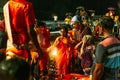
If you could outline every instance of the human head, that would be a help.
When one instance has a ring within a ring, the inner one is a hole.
[[[71,20],[71,23],[74,28],[79,29],[80,26],[81,28],[81,23],[79,17],[77,16],[73,16]]]
[[[94,44],[94,39],[92,35],[85,35],[84,34],[83,39],[86,38],[88,44]]]
[[[29,80],[30,67],[28,63],[24,60],[19,58],[12,58],[14,59],[4,60],[1,62],[0,63],[0,80]]]
[[[62,26],[60,32],[61,36],[62,36],[66,37],[68,33],[68,28],[66,26]]]
[[[104,30],[111,31],[112,32],[114,25],[114,21],[111,17],[105,16],[102,18],[101,25],[103,29]]]
[[[46,23],[43,22],[39,20],[37,21],[37,25],[38,29],[40,27],[46,27]]]

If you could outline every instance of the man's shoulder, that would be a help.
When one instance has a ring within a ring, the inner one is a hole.
[[[116,44],[120,44],[120,41],[115,37],[111,37],[104,39],[98,44],[100,44],[106,47],[112,45]]]

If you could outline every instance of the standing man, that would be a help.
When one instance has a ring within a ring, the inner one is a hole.
[[[73,30],[73,38],[72,42],[74,46],[78,44],[80,43],[78,42],[82,42],[81,41],[83,37],[83,36],[89,34],[87,35],[92,35],[91,29],[88,27],[83,25],[81,19],[79,19],[79,17],[75,15],[76,16],[73,16],[72,20],[71,18],[71,23],[74,29]],[[75,69],[74,72],[78,73],[83,74],[82,67],[80,66],[81,64],[81,62],[79,58],[78,59],[78,54],[80,47],[76,50],[75,51],[74,53],[75,61],[73,59],[73,65],[77,68],[73,68]]]
[[[42,57],[39,61],[40,72],[41,76],[45,76],[48,72],[47,67],[49,55],[47,51],[47,50],[50,46],[51,45],[50,42],[50,30],[47,28],[46,23],[42,22],[39,20],[37,21],[37,25],[35,29],[37,33],[37,38],[40,46],[43,52],[43,56]]]
[[[103,17],[101,24],[103,29],[103,35],[104,39],[97,45],[97,48],[95,54],[95,67],[93,71],[93,79],[91,80],[120,80],[118,77],[120,70],[119,72],[120,66],[120,40],[116,37],[118,36],[112,33],[112,32],[114,24],[113,18],[112,20],[110,17]]]
[[[7,49],[6,56],[10,56],[7,58],[11,57],[10,58],[14,56],[14,55],[18,55],[16,56],[26,59],[24,60],[28,59],[28,62],[31,58],[30,52],[28,46],[29,48],[29,43],[30,41],[35,45],[36,49],[38,52],[39,53],[41,53],[41,50],[38,43],[37,39],[36,35],[37,37],[35,30],[34,32],[35,17],[33,7],[31,3],[25,0],[12,0],[8,1],[5,5],[3,9],[4,11],[5,22],[7,34],[8,36],[7,45]]]
[[[71,18],[71,23],[74,29],[73,31],[74,35],[73,33],[73,38],[75,41],[75,43],[77,43],[81,41],[83,36],[88,34],[91,35],[92,33],[90,28],[83,25],[82,21],[77,17],[79,16],[73,16],[72,20]]]

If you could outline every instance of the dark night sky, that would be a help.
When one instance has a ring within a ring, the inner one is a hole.
[[[45,20],[50,19],[52,19],[52,16],[50,16],[54,13],[58,15],[59,19],[63,19],[65,17],[65,13],[68,12],[72,12],[74,14],[76,9],[74,9],[78,6],[84,6],[87,10],[92,9],[96,11],[96,14],[105,14],[105,11],[106,13],[108,7],[113,7],[118,8],[117,5],[118,0],[29,0],[32,2],[35,9],[36,17],[42,19],[47,19]]]

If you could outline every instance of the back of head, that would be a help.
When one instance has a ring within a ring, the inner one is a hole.
[[[101,24],[102,28],[103,28],[107,30],[112,30],[114,25],[114,20],[111,18],[107,16],[104,16],[102,19]]]
[[[17,58],[15,58],[13,59],[5,60],[0,63],[0,80],[29,80],[30,66],[29,65],[25,60]]]
[[[87,42],[90,44],[94,44],[94,39],[92,35],[85,35],[83,36],[87,38]]]

